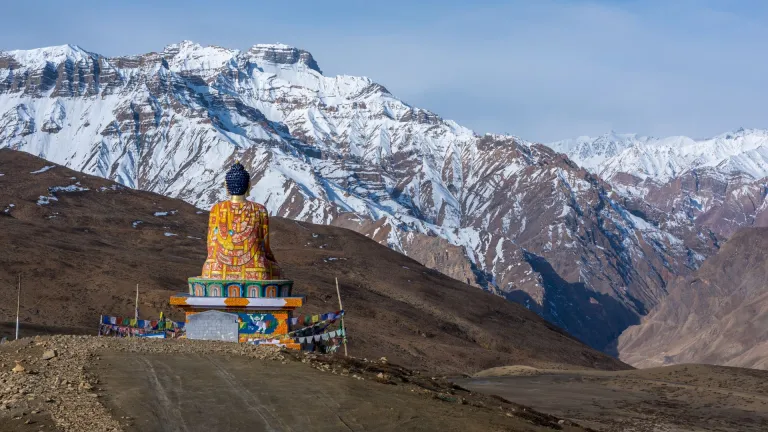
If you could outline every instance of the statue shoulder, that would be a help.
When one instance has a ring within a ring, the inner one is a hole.
[[[254,206],[254,209],[259,212],[265,212],[267,211],[265,206],[259,203],[253,202]]]

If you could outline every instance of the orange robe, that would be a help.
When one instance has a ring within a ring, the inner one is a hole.
[[[208,256],[202,271],[202,278],[225,280],[268,280],[281,279],[281,270],[275,260],[269,245],[269,226],[268,213],[263,205],[249,201],[238,203],[223,201],[214,205],[210,212],[208,238]]]

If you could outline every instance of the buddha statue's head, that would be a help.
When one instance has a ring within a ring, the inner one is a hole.
[[[232,196],[233,200],[244,200],[250,188],[250,175],[239,162],[235,162],[227,173],[225,179],[226,186],[228,193]]]

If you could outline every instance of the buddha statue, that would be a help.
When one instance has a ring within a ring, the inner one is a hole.
[[[170,304],[184,310],[186,317],[186,337],[192,339],[221,340],[247,342],[277,343],[288,348],[299,349],[299,345],[288,335],[293,311],[303,305],[304,297],[292,296],[293,280],[286,280],[270,248],[268,213],[264,206],[246,199],[250,186],[250,175],[240,163],[236,162],[226,174],[225,183],[230,199],[215,204],[210,211],[207,241],[207,258],[203,266],[201,276],[188,278],[188,292],[171,296]]]
[[[230,199],[215,204],[210,212],[207,242],[207,258],[203,266],[201,277],[206,279],[256,281],[281,279],[281,271],[270,248],[269,237],[269,223],[268,212],[263,205],[247,200],[246,197],[250,189],[250,175],[240,163],[236,162],[227,173],[225,180]]]

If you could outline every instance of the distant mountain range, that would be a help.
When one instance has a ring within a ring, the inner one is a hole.
[[[707,139],[697,140],[686,137],[652,138],[629,134],[608,134],[595,138],[583,137],[548,144],[551,148],[566,154],[577,163],[611,183],[625,197],[627,207],[641,207],[644,203],[684,224],[693,224],[705,226],[726,239],[741,227],[768,226],[767,204],[765,200],[768,171],[768,130],[752,129],[740,129]]]
[[[33,154],[75,169],[115,180],[125,185],[182,199],[203,209],[224,197],[223,178],[228,165],[239,159],[253,174],[252,198],[264,203],[274,215],[353,229],[444,273],[523,304],[595,348],[616,354],[619,335],[665,298],[670,280],[693,273],[737,227],[761,224],[764,189],[758,189],[765,164],[760,139],[768,135],[765,131],[742,131],[705,141],[720,159],[708,156],[693,140],[681,138],[659,140],[614,134],[541,145],[512,136],[479,134],[430,112],[405,103],[367,77],[325,76],[310,52],[283,45],[256,45],[245,51],[203,46],[187,41],[139,56],[105,57],[73,45],[0,53],[0,145]],[[670,151],[674,158],[661,162]]]
[[[756,129],[746,130],[742,128],[734,132],[727,133],[706,139],[697,139],[681,136],[662,138],[643,137],[636,134],[623,134],[609,133],[596,138],[584,137],[547,144],[556,151],[564,153],[581,166],[609,180],[621,173],[628,173],[642,180],[652,180],[658,183],[665,183],[682,176],[691,171],[709,169],[725,176],[745,175],[755,179],[760,179],[768,176],[768,131]]]
[[[703,140],[680,137],[659,139],[610,133],[597,138],[581,138],[549,144],[553,148],[565,153],[573,160],[609,181],[622,196],[622,202],[629,209],[667,218],[670,223],[710,230],[717,235],[712,239],[728,240],[718,254],[708,259],[701,268],[689,276],[670,279],[669,294],[639,325],[631,327],[621,335],[618,347],[622,360],[639,367],[645,367],[694,362],[767,369],[768,337],[765,324],[768,311],[768,290],[765,284],[768,238],[768,205],[766,201],[768,169],[768,130],[739,130]]]

